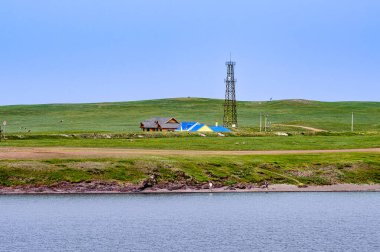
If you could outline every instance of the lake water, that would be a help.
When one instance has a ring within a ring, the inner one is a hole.
[[[147,195],[59,195],[37,196],[0,196],[0,251],[380,251],[380,193],[227,193],[213,194],[169,194]]]

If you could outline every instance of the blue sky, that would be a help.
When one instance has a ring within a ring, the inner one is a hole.
[[[134,1],[120,0],[67,0],[63,1],[43,0],[2,0],[0,4],[0,77],[1,93],[0,104],[18,104],[82,102],[123,101],[173,97],[201,97],[224,98],[225,62],[231,53],[236,62],[237,96],[238,100],[258,100],[299,98],[329,101],[350,100],[380,101],[380,1],[376,0],[263,0],[231,1],[217,0],[201,1],[138,0]]]

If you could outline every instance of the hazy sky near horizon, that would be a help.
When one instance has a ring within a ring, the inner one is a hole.
[[[222,0],[194,0],[190,1],[162,0],[64,0],[2,0],[0,4],[0,78],[1,92],[0,105],[9,104],[121,101],[175,97],[201,97],[224,98],[226,69],[225,64],[231,51],[233,60],[236,61],[237,100],[258,100],[299,98],[329,101],[350,100],[380,101],[380,1],[376,0],[245,0],[228,1]]]

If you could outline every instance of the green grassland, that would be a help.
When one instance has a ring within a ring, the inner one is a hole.
[[[316,136],[306,136],[300,135],[284,137],[276,136],[248,137],[238,137],[234,136],[226,137],[210,137],[188,136],[186,135],[178,137],[159,137],[155,138],[151,137],[123,139],[95,139],[53,136],[47,136],[35,137],[14,140],[12,139],[6,141],[0,142],[0,147],[9,147],[13,146],[24,147],[43,147],[54,146],[77,147],[123,148],[144,149],[165,149],[169,150],[173,149],[184,150],[277,150],[286,150],[339,149],[372,148],[380,148],[380,135]]]
[[[157,178],[157,183],[183,183],[191,185],[206,184],[209,180],[221,186],[244,184],[260,184],[267,180],[273,184],[284,183],[298,185],[326,185],[342,183],[369,184],[380,183],[380,158],[379,154],[357,153],[340,153],[336,154],[278,155],[246,156],[190,157],[179,156],[167,157],[148,157],[121,159],[69,159],[32,161],[28,160],[20,161],[0,160],[0,187],[52,185],[63,182],[73,183],[97,181],[110,182],[116,182],[122,184],[140,184],[154,174]]]
[[[212,134],[207,134],[203,137],[196,133],[142,133],[138,126],[140,122],[153,116],[174,117],[181,121],[197,121],[210,124],[222,121],[223,111],[223,100],[196,98],[154,100],[112,103],[0,106],[0,121],[7,120],[7,141],[0,142],[0,147],[20,146],[41,147],[51,146],[129,148],[199,150],[286,150],[380,148],[380,102],[325,102],[298,100],[290,100],[263,102],[238,102],[239,129],[222,137]],[[52,185],[63,182],[73,183],[99,181],[126,184],[141,184],[154,174],[158,179],[158,183],[188,183],[198,185],[211,181],[219,185],[260,184],[264,181],[301,185],[324,185],[342,183],[380,183],[380,156],[376,153],[337,153],[333,154],[273,155],[247,156],[190,157],[184,156],[161,157],[148,156],[123,159],[27,160],[0,160],[0,187]],[[268,114],[273,126],[271,132],[263,133],[258,132],[259,113]],[[307,126],[325,130],[324,132],[317,132],[285,126],[276,126],[275,124]],[[355,112],[355,133],[350,132],[351,112]],[[290,136],[275,136],[276,131],[288,132]]]
[[[200,98],[177,98],[169,99],[108,103],[80,104],[59,104],[0,106],[0,120],[7,120],[9,125],[6,130],[10,133],[25,133],[29,131],[33,133],[61,133],[84,132],[138,132],[140,122],[148,118],[157,116],[164,117],[174,117],[181,121],[197,121],[213,125],[216,121],[221,122],[223,117],[223,100]],[[351,113],[355,112],[355,130],[363,132],[371,131],[380,132],[380,102],[325,102],[301,100],[281,100],[266,102],[250,102],[244,101],[238,102],[238,118],[240,128],[244,130],[258,131],[260,113],[269,114],[269,120],[274,124],[286,124],[308,126],[330,131],[349,131],[351,126]],[[283,130],[292,130],[286,128]]]

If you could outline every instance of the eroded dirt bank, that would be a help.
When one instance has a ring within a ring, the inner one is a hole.
[[[318,186],[307,186],[301,187],[293,185],[283,184],[279,184],[269,185],[268,188],[261,186],[250,184],[240,184],[232,186],[216,186],[210,189],[208,184],[191,185],[170,183],[171,184],[160,184],[152,185],[148,182],[138,185],[124,184],[126,185],[119,184],[115,182],[107,182],[96,181],[92,182],[71,183],[65,182],[58,183],[50,186],[26,186],[0,187],[0,194],[84,194],[135,193],[208,193],[213,192],[217,193],[226,192],[357,192],[361,191],[374,192],[380,192],[380,184],[363,184],[359,185],[355,184],[342,184]]]

